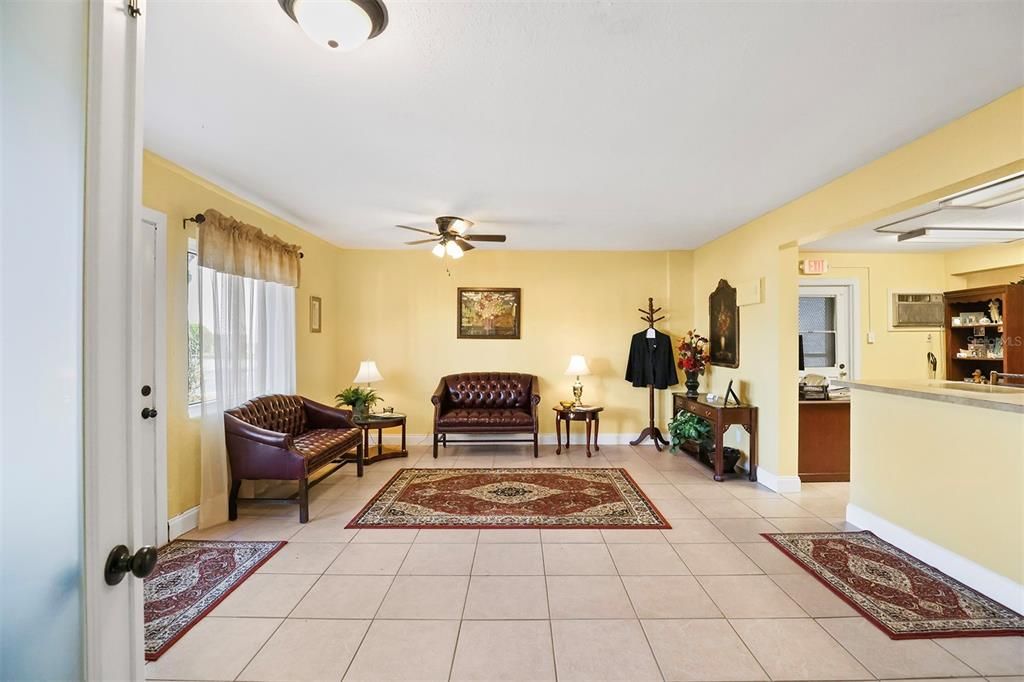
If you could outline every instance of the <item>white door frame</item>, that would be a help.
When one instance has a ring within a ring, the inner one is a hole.
[[[823,287],[842,287],[847,288],[849,295],[850,360],[849,380],[858,380],[861,375],[861,310],[860,281],[855,278],[836,278],[800,277],[797,288],[818,286]],[[869,318],[869,329],[871,322]]]
[[[133,258],[141,217],[142,122],[142,84],[146,7],[143,0],[132,3],[142,9],[140,16],[133,16],[127,0],[90,0],[88,37],[83,319],[83,379],[84,507],[85,677],[90,680],[144,679],[143,582],[129,575],[115,587],[105,584],[104,565],[113,547],[124,544],[134,553],[142,537],[140,475],[133,422],[140,417],[142,396],[131,381],[139,374],[140,356],[134,352],[140,337],[140,321],[134,315]]]
[[[166,333],[167,309],[167,222],[165,214],[143,206],[141,224],[153,225],[156,234],[155,247],[154,290],[155,305],[154,316],[154,395],[153,404],[159,415],[153,424],[155,430],[154,495],[157,546],[163,546],[169,539],[167,493],[167,424],[168,406],[167,383],[167,337]],[[144,381],[139,377],[134,384],[139,387]],[[142,428],[144,423],[135,421],[137,428]],[[149,488],[150,481],[142,481],[143,486]],[[141,261],[137,257],[134,261],[137,265]],[[136,245],[141,248],[141,240]]]

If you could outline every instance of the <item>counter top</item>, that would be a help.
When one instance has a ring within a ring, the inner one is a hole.
[[[935,380],[931,381],[900,381],[867,380],[863,381],[835,381],[836,385],[847,386],[855,390],[864,390],[957,404],[988,409],[1024,414],[1024,389],[1007,386],[994,386],[961,382]]]

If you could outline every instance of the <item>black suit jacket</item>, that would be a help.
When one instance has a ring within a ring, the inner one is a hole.
[[[632,335],[625,377],[635,387],[644,387],[652,385],[657,389],[663,389],[678,384],[678,380],[671,339],[668,335],[656,330],[654,339],[648,339],[645,330]]]

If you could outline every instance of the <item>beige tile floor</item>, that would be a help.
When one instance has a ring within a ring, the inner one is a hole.
[[[146,671],[153,680],[693,680],[789,680],[962,679],[1024,682],[1024,638],[978,638],[891,641],[762,538],[760,532],[845,528],[846,483],[805,484],[800,494],[783,496],[739,478],[715,484],[707,470],[686,456],[654,451],[653,447],[605,446],[588,461],[578,449],[557,458],[549,446],[536,461],[525,447],[449,447],[436,462],[422,445],[407,459],[378,462],[359,480],[348,466],[314,489],[310,523],[299,525],[294,505],[243,505],[240,520],[190,536],[211,539],[284,539],[290,543]],[[674,526],[666,531],[526,530],[348,530],[345,525],[398,468],[406,466],[609,466],[626,468]]]

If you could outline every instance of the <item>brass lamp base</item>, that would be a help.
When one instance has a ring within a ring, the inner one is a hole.
[[[574,397],[573,406],[574,408],[582,406],[582,399],[581,401],[583,387],[580,381],[579,376],[577,376],[576,381],[573,386],[573,393]]]

